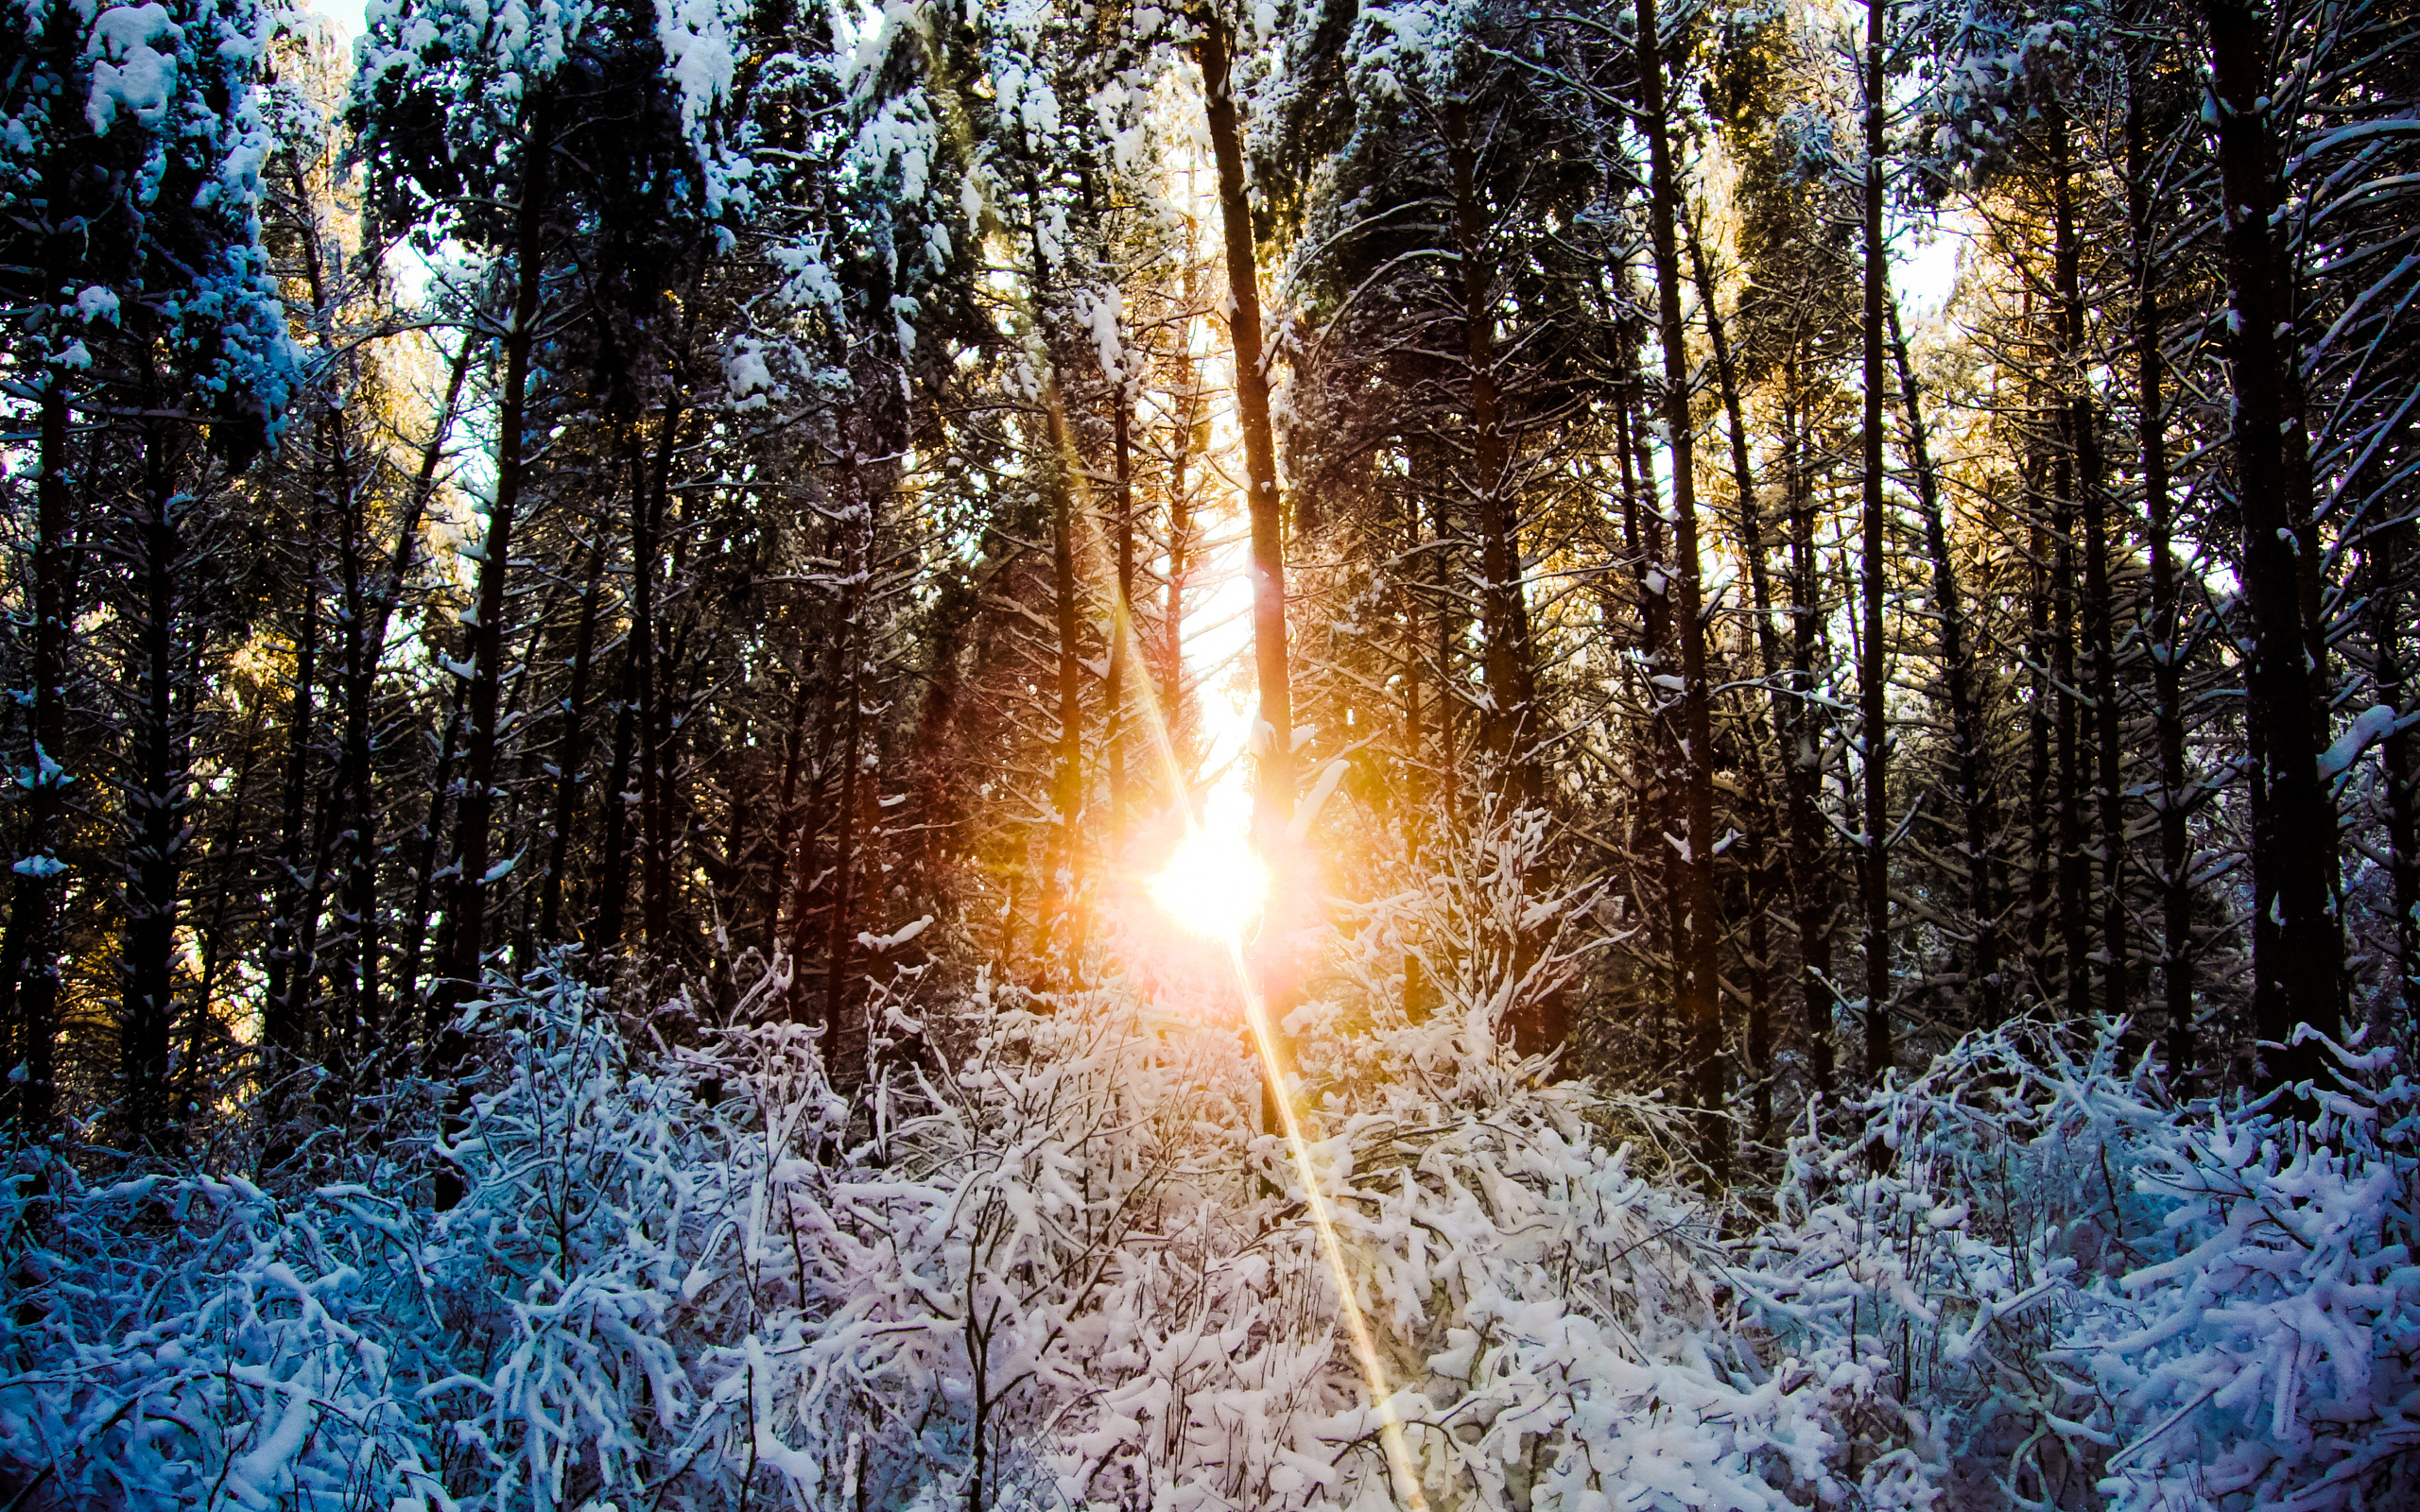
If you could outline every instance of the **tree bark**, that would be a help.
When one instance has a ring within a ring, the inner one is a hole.
[[[1969,977],[1978,1026],[1996,1025],[2005,1017],[2000,988],[2000,925],[1991,867],[1997,815],[1987,765],[1987,752],[1975,668],[1970,655],[1965,610],[1946,537],[1946,519],[1930,454],[1920,396],[1894,300],[1887,311],[1932,577],[1932,610],[1938,621],[1944,678],[1950,709],[1968,871],[1968,896],[1973,936],[1968,954]]]
[[[1715,373],[1728,425],[1738,541],[1750,582],[1751,640],[1755,674],[1769,707],[1761,710],[1752,697],[1746,709],[1748,761],[1760,787],[1770,792],[1766,757],[1768,739],[1762,713],[1772,715],[1772,738],[1777,750],[1786,694],[1774,683],[1782,661],[1771,611],[1771,591],[1752,455],[1739,380],[1703,240],[1693,225],[1689,242],[1692,269],[1713,352]],[[1772,1111],[1772,1034],[1770,997],[1771,962],[1768,918],[1772,896],[1771,802],[1758,802],[1746,826],[1744,868],[1748,909],[1748,1061],[1755,1085],[1755,1138],[1760,1144],[1769,1136]]]
[[[1790,525],[1791,569],[1790,718],[1783,728],[1785,793],[1795,930],[1799,946],[1802,1008],[1808,1045],[1810,1078],[1818,1093],[1831,1093],[1837,1083],[1837,1053],[1832,1033],[1838,998],[1833,980],[1833,933],[1838,915],[1824,823],[1819,806],[1825,738],[1816,693],[1814,661],[1823,624],[1819,567],[1814,542],[1814,503],[1799,456],[1798,380],[1794,362],[1786,376],[1783,422],[1784,483]]]
[[[2104,471],[2098,421],[2087,372],[2086,313],[2081,284],[2081,249],[2074,219],[2070,124],[2064,106],[2051,110],[2056,276],[2062,306],[2062,381],[2067,391],[2067,423],[2075,458],[2076,505],[2083,524],[2083,624],[2097,753],[2104,1013],[2114,1021],[2131,1010],[2129,924],[2124,886],[2127,853],[2122,750],[2123,725],[2119,706],[2113,627],[2114,609],[2108,573],[2110,548]]]
[[[1273,844],[1290,820],[1294,810],[1293,728],[1288,652],[1282,503],[1278,485],[1264,354],[1254,233],[1246,194],[1241,121],[1231,89],[1233,39],[1224,22],[1214,15],[1205,19],[1196,51],[1203,80],[1207,122],[1217,168],[1231,307],[1228,318],[1233,351],[1238,422],[1245,447],[1252,545],[1254,661],[1259,695],[1255,827],[1264,845]]]
[[[170,1127],[169,1049],[175,1007],[175,938],[188,787],[175,700],[178,599],[177,578],[183,548],[177,518],[176,448],[162,425],[154,424],[145,431],[144,510],[140,523],[140,617],[130,675],[139,698],[135,735],[136,777],[128,793],[134,831],[125,857],[125,920],[121,952],[120,1056],[128,1131],[137,1146],[157,1146]]]
[[[553,944],[561,939],[562,875],[568,862],[570,840],[579,816],[579,783],[595,633],[602,596],[601,589],[607,552],[601,537],[592,546],[572,651],[569,686],[563,703],[556,755],[557,782],[550,821],[547,858],[542,878],[538,936],[541,943]]]
[[[1679,192],[1668,130],[1656,0],[1637,0],[1637,29],[1643,108],[1640,123],[1648,138],[1651,164],[1650,230],[1657,269],[1659,331],[1664,370],[1663,416],[1671,471],[1674,534],[1675,623],[1681,655],[1682,798],[1687,833],[1679,865],[1682,957],[1680,1012],[1687,1035],[1703,1155],[1715,1183],[1727,1179],[1730,1157],[1729,1125],[1722,1115],[1726,1085],[1718,954],[1722,933],[1714,884],[1713,749],[1689,404],[1689,370],[1681,299],[1685,277],[1676,247]]]
[[[1877,1084],[1892,1061],[1890,941],[1887,658],[1883,612],[1889,547],[1884,467],[1884,314],[1888,254],[1883,236],[1885,76],[1884,0],[1868,0],[1864,62],[1863,431],[1861,700],[1862,827],[1859,870],[1864,917],[1865,995],[1864,1022],[1865,1075]]]
[[[2279,328],[2285,314],[2286,256],[2273,223],[2280,202],[2278,138],[2270,112],[2270,39],[2265,20],[2244,0],[2198,0],[2210,55],[2210,83],[2225,221],[2223,236],[2230,303],[2226,346],[2233,399],[2231,438],[2243,537],[2242,575],[2254,642],[2247,672],[2247,716],[2256,740],[2253,851],[2254,914],[2275,927],[2255,932],[2254,1017],[2263,1048],[2256,1074],[2265,1089],[2316,1075],[2321,1063],[2314,1047],[2287,1045],[2300,1024],[2334,1034],[2342,1023],[2342,944],[2329,892],[2337,835],[2334,805],[2319,776],[2316,734],[2324,712],[2298,576],[2296,523],[2309,518],[2308,500],[2288,492],[2308,474],[2290,466],[2283,431],[2296,408],[2294,369]]]
[[[553,108],[550,95],[542,93],[534,103],[515,217],[516,290],[504,343],[506,370],[499,403],[497,472],[488,523],[481,544],[475,617],[470,627],[471,674],[465,698],[466,758],[444,948],[429,1006],[433,1070],[441,1076],[458,1067],[467,1045],[452,1027],[456,1012],[480,983],[488,905],[491,833],[497,771],[499,700],[504,657],[503,626],[512,529],[525,472],[525,415],[530,355],[545,268],[543,241],[549,190]]]
[[[2164,361],[2155,280],[2151,170],[2141,95],[2144,82],[2138,59],[2129,70],[2125,143],[2128,218],[2134,288],[2134,342],[2136,366],[2138,442],[2150,541],[2152,680],[2158,771],[2159,882],[2163,934],[2161,962],[2167,1060],[2180,1087],[2195,1061],[2191,874],[2194,867],[2187,817],[2190,797],[2185,766],[2178,575],[2172,548],[2173,504],[2164,432]]]
[[[1447,108],[1448,156],[1456,202],[1459,261],[1462,279],[1464,348],[1473,450],[1469,483],[1480,539],[1482,671],[1489,700],[1479,722],[1480,744],[1492,763],[1498,792],[1513,806],[1536,800],[1536,775],[1530,754],[1534,736],[1528,647],[1517,622],[1515,603],[1522,591],[1515,515],[1507,500],[1508,451],[1501,424],[1494,330],[1494,301],[1486,243],[1487,211],[1478,196],[1466,112],[1458,101]]]

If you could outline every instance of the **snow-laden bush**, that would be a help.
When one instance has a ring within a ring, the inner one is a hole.
[[[1147,996],[1122,979],[1050,997],[989,985],[915,1008],[959,1048],[947,1067],[886,1054],[873,1081],[844,1095],[827,1076],[817,1032],[750,1017],[783,995],[769,974],[732,1024],[670,1049],[558,966],[475,1006],[479,1074],[447,1098],[441,1138],[365,1152],[357,1179],[285,1194],[200,1172],[98,1178],[60,1154],[18,1150],[7,1191],[0,1488],[19,1507],[267,1508],[348,1505],[434,1512],[577,1508],[1374,1508],[1393,1504],[1381,1431],[1296,1160],[1260,1124],[1258,1070],[1213,979]],[[1311,1176],[1338,1227],[1345,1286],[1370,1323],[1381,1387],[1433,1507],[1497,1509],[1881,1507],[2383,1508],[2411,1498],[2420,1270],[2413,1263],[2413,1091],[2380,1055],[2341,1052],[2316,1117],[2173,1102],[2113,1031],[2088,1043],[2029,1025],[1970,1039],[1918,1077],[1867,1098],[1854,1148],[1801,1141],[1767,1216],[1724,1240],[1713,1211],[1606,1131],[1655,1125],[1660,1110],[1555,1081],[1496,1042],[1501,993],[1456,992],[1421,1022],[1353,992],[1348,970],[1289,1015]],[[438,1165],[460,1175],[464,1198],[431,1211]]]
[[[2420,1269],[2412,1255],[2420,1180],[2412,1088],[2384,1052],[2334,1051],[2331,1079],[2249,1108],[2170,1099],[2152,1064],[2129,1059],[2119,1026],[2082,1042],[2036,1024],[1970,1037],[1923,1074],[1858,1103],[1866,1138],[1850,1148],[1800,1140],[1773,1218],[1744,1245],[1739,1279],[1762,1325],[1848,1391],[1840,1409],[1858,1460],[1916,1466],[1958,1505],[2123,1508],[2130,1512],[2302,1512],[2405,1505],[2420,1493]]]
[[[0,1388],[0,1453],[34,1505],[546,1507],[1377,1506],[1391,1500],[1374,1418],[1294,1165],[1258,1125],[1257,1078],[1230,1017],[1172,1018],[1117,985],[1049,998],[987,988],[924,1011],[955,1016],[973,1048],[945,1074],[901,1065],[850,1098],[825,1079],[817,1035],[788,1023],[739,1024],[680,1051],[635,1044],[597,992],[551,970],[474,1009],[485,1070],[430,1148],[383,1152],[368,1178],[280,1199],[195,1174],[83,1186],[68,1161],[27,1157],[12,1198],[9,1306],[20,1320]],[[1728,1332],[1704,1211],[1638,1176],[1599,1136],[1584,1089],[1539,1085],[1445,1019],[1365,1028],[1349,1056],[1332,1048],[1336,1004],[1298,1011],[1317,1169],[1434,1505],[1777,1507],[1831,1485],[1825,1398],[1803,1368],[1767,1369]],[[427,1211],[425,1172],[441,1160],[458,1169],[467,1195],[447,1212]],[[1493,1095],[1441,1105],[1424,1076]]]
[[[0,1375],[0,1491],[11,1506],[266,1508],[296,1504],[384,1506],[435,1486],[418,1408],[400,1393],[393,1334],[378,1304],[388,1270],[376,1238],[324,1203],[284,1204],[239,1177],[148,1176],[87,1183],[69,1162],[20,1151],[0,1211],[7,1236],[5,1372]]]

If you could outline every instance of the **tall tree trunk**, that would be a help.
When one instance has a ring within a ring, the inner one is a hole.
[[[572,833],[577,825],[594,639],[602,595],[601,589],[607,554],[601,531],[592,546],[572,651],[569,687],[562,706],[557,750],[557,777],[545,867],[542,877],[538,938],[544,945],[560,942],[563,873],[567,865]]]
[[[2395,995],[2406,1025],[2420,1022],[2420,736],[2409,723],[2413,713],[2402,642],[2411,631],[2406,576],[2411,566],[2415,526],[2409,516],[2381,530],[2375,549],[2376,583],[2372,604],[2376,699],[2395,712],[2404,721],[2384,742],[2383,760],[2390,874],[2394,903]]]
[[[269,1046],[284,1062],[279,1074],[290,1072],[309,1052],[308,1006],[315,971],[303,943],[305,909],[315,909],[318,891],[309,860],[313,760],[318,746],[316,727],[319,673],[321,516],[318,478],[312,477],[302,542],[305,563],[301,623],[296,637],[293,690],[288,703],[286,765],[273,898],[276,915],[272,922],[265,997],[264,1033]]]
[[[1837,915],[1825,827],[1819,806],[1825,739],[1815,686],[1814,661],[1824,620],[1814,533],[1814,504],[1800,458],[1798,379],[1794,359],[1786,375],[1783,422],[1784,485],[1790,529],[1791,645],[1789,722],[1784,728],[1784,776],[1795,933],[1798,940],[1802,1005],[1812,1084],[1819,1094],[1834,1091],[1837,1080],[1834,1020],[1837,1006],[1832,939]]]
[[[1282,502],[1279,491],[1262,340],[1262,322],[1254,236],[1247,196],[1240,115],[1231,92],[1232,37],[1221,18],[1206,17],[1196,49],[1203,78],[1207,123],[1217,169],[1230,298],[1228,318],[1233,352],[1238,422],[1245,447],[1252,548],[1254,660],[1259,697],[1254,825],[1264,844],[1274,843],[1293,816],[1294,802],[1291,701],[1288,653]]]
[[[64,696],[68,563],[64,548],[70,507],[67,368],[55,362],[44,375],[40,409],[33,625],[31,746],[22,854],[15,863],[10,916],[0,966],[0,988],[14,996],[8,1022],[11,1066],[26,1070],[22,1082],[11,1076],[6,1094],[17,1127],[33,1135],[49,1128],[55,1110],[54,1052],[60,986],[58,954],[58,917],[64,864],[54,853],[61,836],[66,784]]]
[[[1991,868],[1996,814],[1987,765],[1986,742],[1964,609],[1947,541],[1945,514],[1930,453],[1920,396],[1894,300],[1888,307],[1890,330],[1932,575],[1933,610],[1938,619],[1945,683],[1950,706],[1968,871],[1968,895],[1973,933],[1967,961],[1976,1019],[1980,1025],[1998,1024],[2004,1013],[2000,989],[2000,924]]]
[[[841,445],[843,510],[854,524],[856,536],[841,628],[844,661],[838,688],[846,704],[840,712],[840,765],[835,844],[832,902],[827,920],[827,977],[824,1009],[824,1050],[830,1075],[841,1081],[840,1055],[846,1036],[846,999],[853,937],[850,933],[861,756],[864,667],[869,655],[867,582],[873,560],[873,507],[872,491],[860,489],[855,441],[844,418]]]
[[[2046,518],[2045,472],[2031,384],[2028,386],[2026,456],[2020,466],[2031,593],[2025,656],[2031,684],[2028,711],[2026,778],[2027,856],[2026,959],[2035,990],[2048,998],[2050,984],[2049,941],[2056,849],[2052,785],[2055,713],[2061,695],[2052,673],[2053,602],[2058,592],[2053,549]]]
[[[633,532],[633,585],[630,653],[635,657],[643,875],[643,931],[648,948],[660,956],[668,950],[674,846],[669,743],[671,732],[664,669],[658,658],[655,565],[668,511],[668,473],[683,414],[677,371],[666,400],[656,455],[648,476],[633,479],[637,509]]]
[[[542,93],[533,107],[514,225],[515,296],[504,340],[505,374],[499,404],[496,477],[479,558],[475,607],[469,638],[471,672],[465,697],[466,757],[444,946],[428,1008],[434,1068],[441,1075],[458,1067],[467,1046],[452,1027],[458,1008],[479,986],[490,889],[490,825],[494,807],[507,587],[512,525],[524,479],[526,449],[525,416],[530,355],[543,288],[553,115],[551,94]]]
[[[178,577],[183,548],[177,516],[176,447],[161,424],[146,427],[144,508],[139,529],[141,612],[131,680],[140,694],[134,743],[136,778],[128,794],[135,829],[126,856],[125,921],[120,964],[120,1054],[128,1130],[138,1146],[157,1145],[170,1129],[169,1050],[175,1005],[175,940],[188,785],[176,710]]]
[[[1049,892],[1056,905],[1046,912],[1046,959],[1049,931],[1055,925],[1064,928],[1067,971],[1071,978],[1080,966],[1075,958],[1076,915],[1082,890],[1079,830],[1083,795],[1081,735],[1080,615],[1077,593],[1071,479],[1063,473],[1052,484],[1054,623],[1057,636],[1055,686],[1058,707],[1058,731],[1054,757],[1053,803],[1059,818],[1056,853]],[[1062,466],[1073,468],[1072,443],[1053,404],[1054,428],[1059,431]]]
[[[1110,750],[1111,836],[1114,848],[1122,849],[1128,827],[1129,807],[1127,681],[1131,674],[1130,647],[1134,639],[1133,605],[1134,554],[1129,396],[1122,369],[1112,377],[1113,461],[1115,472],[1115,511],[1112,528],[1117,594],[1111,617],[1112,633],[1104,695]]]
[[[446,389],[406,503],[389,567],[372,606],[357,664],[348,670],[346,732],[342,773],[348,813],[358,831],[345,885],[346,911],[355,920],[359,1003],[364,1059],[384,1066],[392,1048],[384,1043],[390,1026],[406,1038],[417,1018],[413,997],[418,992],[421,942],[430,906],[429,882],[445,783],[449,782],[460,704],[449,700],[437,793],[431,797],[428,830],[416,874],[417,910],[403,925],[410,947],[404,954],[395,1024],[390,1025],[381,1003],[377,858],[376,755],[372,701],[389,629],[415,558],[421,521],[433,495],[445,438],[458,415],[461,393],[477,342],[467,331],[450,369]]]
[[[2081,696],[2077,686],[2075,484],[2074,433],[2064,423],[2072,418],[2071,407],[2060,406],[2062,447],[2054,458],[2051,534],[2053,542],[2052,670],[2057,691],[2057,902],[2061,937],[2061,974],[2066,1013],[2080,1022],[2090,1014],[2090,946],[2089,873],[2083,809],[2087,782]]]
[[[2128,218],[2134,288],[2134,337],[2137,385],[2138,441],[2150,543],[2152,677],[2158,771],[2159,879],[2163,933],[2161,959],[2167,1060],[2180,1086],[2191,1074],[2195,1058],[2192,916],[2192,855],[2187,823],[2188,789],[2185,765],[2178,572],[2172,550],[2173,505],[2164,433],[2164,358],[2155,282],[2155,245],[2147,132],[2142,112],[2141,59],[2130,66],[2125,140]]]
[[[1486,242],[1487,212],[1478,194],[1466,113],[1457,102],[1447,108],[1448,152],[1456,204],[1459,261],[1462,279],[1464,347],[1473,453],[1470,486],[1480,540],[1482,673],[1489,699],[1479,723],[1479,741],[1495,768],[1494,779],[1509,806],[1535,801],[1537,774],[1530,758],[1534,734],[1528,648],[1516,624],[1515,604],[1522,592],[1515,511],[1508,498],[1508,451],[1500,421],[1491,270]]]
[[[2123,727],[2118,696],[2108,559],[2110,550],[2104,470],[2086,348],[2086,313],[2081,284],[2081,252],[2073,204],[2070,123],[2064,106],[2054,106],[2051,114],[2055,236],[2055,271],[2062,306],[2062,383],[2066,387],[2068,425],[2075,458],[2078,509],[2083,523],[2083,615],[2099,780],[2103,1011],[2114,1021],[2130,1011],[2129,930],[2124,884],[2127,853],[2122,750]]]
[[[2290,489],[2308,475],[2290,465],[2283,431],[2295,408],[2296,377],[2278,327],[2285,315],[2286,255],[2273,222],[2280,201],[2278,131],[2271,116],[2271,41],[2265,18],[2245,0],[2198,0],[2211,59],[2210,93],[2225,217],[2223,239],[2231,307],[2225,344],[2234,403],[2231,429],[2237,500],[2243,531],[2242,574],[2254,641],[2247,672],[2247,718],[2257,738],[2253,845],[2254,916],[2274,925],[2255,932],[2254,1017],[2262,1041],[2258,1077],[2267,1088],[2316,1074],[2321,1063],[2313,1047],[2285,1047],[2299,1024],[2333,1034],[2341,1025],[2342,947],[2328,885],[2336,849],[2336,814],[2318,772],[2317,725],[2322,712],[2296,560],[2297,523],[2310,518],[2308,498],[2290,497]]]
[[[1777,631],[1772,623],[1770,581],[1750,443],[1739,380],[1703,240],[1693,224],[1689,244],[1692,269],[1713,352],[1715,373],[1728,425],[1738,542],[1750,582],[1752,657],[1766,704],[1751,698],[1746,706],[1748,762],[1762,791],[1771,792],[1766,752],[1778,747],[1787,696],[1774,680],[1782,664]],[[1757,802],[1746,830],[1744,864],[1748,911],[1749,1064],[1755,1085],[1755,1139],[1760,1144],[1769,1137],[1772,1108],[1772,1037],[1770,999],[1771,964],[1768,916],[1772,902],[1771,802]],[[1764,726],[1768,712],[1773,717],[1770,742]]]
[[[1877,1084],[1892,1061],[1890,941],[1887,655],[1883,613],[1889,548],[1884,468],[1884,318],[1888,251],[1883,238],[1885,76],[1885,0],[1868,0],[1864,70],[1863,438],[1862,627],[1860,677],[1863,814],[1859,873],[1864,913],[1865,997],[1864,1024],[1865,1075]]]
[[[1676,246],[1679,193],[1668,128],[1655,0],[1636,0],[1644,129],[1651,159],[1650,222],[1657,271],[1659,329],[1664,369],[1663,414],[1671,469],[1674,534],[1675,623],[1681,655],[1682,797],[1687,834],[1680,857],[1683,968],[1679,1008],[1688,1038],[1703,1150],[1714,1181],[1727,1179],[1730,1153],[1728,1125],[1722,1116],[1725,1073],[1718,955],[1722,933],[1715,890],[1714,761],[1689,407],[1689,368],[1681,293],[1686,279]]]

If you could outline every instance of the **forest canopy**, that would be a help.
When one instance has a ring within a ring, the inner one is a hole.
[[[276,0],[0,0],[0,1508],[893,1508],[2388,1509],[2420,1497],[2420,13],[2403,0],[1206,0],[1184,8],[1114,0],[368,0],[356,28]]]

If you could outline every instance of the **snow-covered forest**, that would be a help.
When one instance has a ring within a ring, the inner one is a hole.
[[[859,1512],[864,1509],[2394,1512],[2420,1492],[2420,13],[2409,0],[370,0],[356,25],[266,0],[0,0],[0,1512]]]

